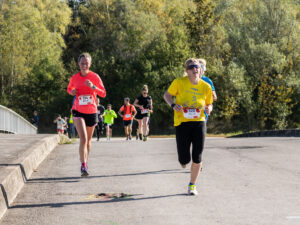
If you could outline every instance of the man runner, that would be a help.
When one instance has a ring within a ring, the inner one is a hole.
[[[124,100],[124,104],[120,109],[118,113],[122,118],[123,116],[123,121],[124,129],[126,137],[126,140],[131,140],[132,138],[132,134],[131,136],[132,130],[133,118],[136,114],[137,112],[135,108],[131,103],[130,105],[130,100],[127,96]]]

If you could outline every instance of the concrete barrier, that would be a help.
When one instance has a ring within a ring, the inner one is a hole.
[[[241,137],[300,137],[300,129],[289,129],[285,130],[270,130],[254,132],[246,133],[238,135],[230,136],[230,138]]]
[[[58,144],[60,140],[59,135],[51,135],[51,136],[43,138],[27,150],[26,149],[26,154],[15,160],[6,165],[2,165],[0,177],[0,188],[1,186],[0,195],[0,218],[1,218],[14,200],[21,189],[33,172],[38,166],[47,156]]]

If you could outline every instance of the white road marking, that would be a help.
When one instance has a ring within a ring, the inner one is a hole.
[[[300,219],[300,216],[288,216],[285,218],[290,219]]]

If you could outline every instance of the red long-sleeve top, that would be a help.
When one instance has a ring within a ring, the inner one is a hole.
[[[72,76],[69,83],[67,90],[68,93],[70,94],[73,89],[77,91],[75,100],[72,109],[77,110],[77,111],[82,113],[89,114],[97,113],[97,95],[98,95],[103,98],[106,96],[106,91],[103,84],[101,79],[98,74],[95,73],[91,71],[86,76],[82,76],[80,72]],[[90,80],[97,88],[94,90],[91,88],[85,85],[85,80]]]

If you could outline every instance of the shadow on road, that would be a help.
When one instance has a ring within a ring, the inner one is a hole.
[[[29,208],[49,207],[56,208],[72,205],[78,205],[95,204],[114,203],[120,202],[135,201],[147,200],[156,199],[166,198],[182,196],[187,196],[187,194],[183,194],[182,192],[182,194],[162,195],[158,196],[144,197],[140,198],[136,198],[130,197],[132,198],[118,199],[105,200],[89,201],[71,202],[51,203],[35,204],[31,204],[17,205],[10,207],[10,209]],[[138,195],[134,195],[132,196],[136,196]]]
[[[181,169],[171,169],[169,170],[165,170],[151,171],[136,173],[120,174],[110,175],[90,176],[83,178],[79,176],[77,177],[57,177],[39,178],[29,179],[28,178],[27,183],[40,183],[59,182],[71,183],[74,182],[79,182],[80,179],[87,179],[104,178],[117,177],[136,176],[146,175],[161,174],[181,173],[185,173],[185,171]]]

